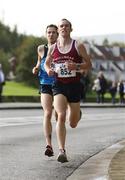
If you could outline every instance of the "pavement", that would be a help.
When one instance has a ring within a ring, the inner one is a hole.
[[[74,171],[67,179],[68,180],[125,180],[125,139],[109,147],[95,155],[91,157]],[[0,103],[0,112],[1,110],[12,109],[39,109],[41,108],[41,104],[39,103],[23,103],[18,102],[14,103]],[[125,104],[116,104],[114,105],[110,103],[99,104],[95,103],[81,103],[81,107],[88,108],[99,108],[103,107],[108,108],[124,108],[125,106]]]
[[[111,146],[97,154],[91,157],[79,167],[78,168],[78,169],[73,172],[70,177],[67,178],[67,180],[125,180],[125,140],[119,142],[118,143]]]

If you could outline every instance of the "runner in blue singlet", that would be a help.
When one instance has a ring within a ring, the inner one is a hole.
[[[46,146],[45,155],[49,156],[49,157],[54,155],[51,140],[52,129],[51,118],[52,114],[53,98],[52,89],[52,85],[54,81],[54,76],[48,76],[44,68],[44,65],[46,58],[49,46],[50,46],[56,42],[58,36],[57,27],[56,25],[50,24],[52,25],[48,25],[46,29],[46,35],[48,42],[48,44],[46,45],[42,45],[38,46],[37,53],[38,51],[38,58],[36,66],[32,69],[33,74],[38,74],[40,85],[41,100],[41,104],[43,108],[44,114],[43,127],[44,133],[46,140]]]

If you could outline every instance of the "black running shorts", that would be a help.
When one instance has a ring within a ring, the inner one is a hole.
[[[53,95],[62,94],[66,97],[68,102],[72,103],[73,102],[79,102],[81,98],[81,86],[80,82],[76,82],[70,83],[65,84],[61,82],[55,82],[53,85]]]
[[[49,94],[53,96],[52,85],[40,84],[39,94],[40,93],[41,94],[42,93]]]

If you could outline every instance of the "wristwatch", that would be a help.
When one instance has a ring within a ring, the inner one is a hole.
[[[81,69],[81,65],[80,64],[76,64],[76,71],[82,70]]]

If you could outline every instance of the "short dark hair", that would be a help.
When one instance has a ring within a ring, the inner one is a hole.
[[[46,27],[46,32],[47,30],[47,29],[52,27],[56,29],[57,31],[58,29],[58,28],[55,24],[51,24]]]
[[[69,23],[70,27],[71,28],[72,28],[72,24],[71,23],[68,19],[64,18],[60,20],[63,21],[67,21]]]

